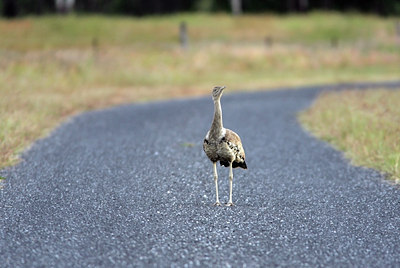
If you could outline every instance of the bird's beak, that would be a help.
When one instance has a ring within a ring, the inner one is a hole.
[[[226,86],[222,86],[221,89],[222,90],[226,88]]]

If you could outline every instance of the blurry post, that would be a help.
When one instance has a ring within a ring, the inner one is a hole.
[[[339,39],[336,37],[331,37],[330,42],[332,48],[337,48],[339,45]]]
[[[183,49],[186,49],[188,46],[188,40],[187,27],[185,22],[184,21],[180,23],[179,30],[180,44]]]
[[[273,38],[271,36],[267,36],[264,41],[267,48],[268,48],[272,47],[273,43]]]
[[[92,42],[92,49],[94,61],[97,61],[98,55],[98,45],[99,47],[98,39],[95,37],[93,37]]]
[[[231,0],[231,4],[232,14],[235,16],[241,15],[242,11],[242,9],[241,0]]]

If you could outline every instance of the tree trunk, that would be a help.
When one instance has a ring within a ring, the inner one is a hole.
[[[286,7],[288,12],[292,12],[296,11],[296,4],[295,0],[286,0]]]
[[[66,14],[67,13],[71,12],[73,9],[74,8],[75,0],[55,0],[55,6],[58,13]]]
[[[299,0],[299,10],[302,12],[304,12],[308,10],[309,5],[309,1],[307,0]]]
[[[323,0],[323,8],[326,10],[330,10],[332,7],[332,1],[330,0]]]
[[[231,0],[231,4],[232,14],[235,16],[237,16],[241,14],[242,13],[242,9],[241,0]]]

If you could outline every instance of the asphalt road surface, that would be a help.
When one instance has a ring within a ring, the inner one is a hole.
[[[339,152],[305,132],[296,120],[296,114],[310,104],[320,91],[350,87],[364,87],[368,85],[341,85],[266,92],[229,94],[229,88],[222,99],[224,125],[240,134],[246,153],[248,170],[234,170],[233,207],[214,207],[215,191],[211,164],[202,150],[203,139],[210,126],[213,114],[213,105],[211,97],[122,106],[110,109],[89,112],[75,117],[59,127],[48,137],[37,142],[23,156],[23,161],[17,166],[0,172],[6,179],[0,192],[0,267],[50,267],[201,266],[229,267],[304,266],[328,266],[389,267],[400,266],[400,189],[384,180],[383,176],[374,170],[352,166]],[[228,168],[219,168],[221,202],[228,202]],[[383,86],[390,87],[397,83],[388,83]]]

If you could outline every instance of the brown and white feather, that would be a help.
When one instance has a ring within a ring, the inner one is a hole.
[[[214,116],[212,124],[210,129],[206,135],[203,145],[203,149],[210,160],[214,163],[218,161],[224,166],[229,167],[231,162],[233,168],[238,167],[248,169],[245,160],[245,153],[242,144],[241,140],[238,134],[231,130],[223,127],[222,118],[222,111],[221,107],[220,100],[224,87],[215,87],[213,91],[214,108]]]
[[[233,130],[223,128],[219,135],[211,136],[208,132],[203,144],[203,148],[205,152],[209,159],[213,162],[219,161],[222,166],[228,167],[231,161],[233,168],[239,167],[247,169],[247,166],[245,160],[245,154],[240,137]]]

